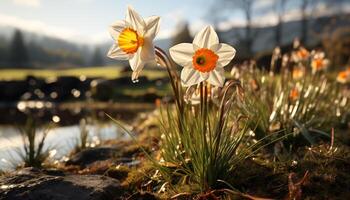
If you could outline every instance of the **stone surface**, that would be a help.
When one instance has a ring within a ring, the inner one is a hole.
[[[66,164],[69,165],[78,165],[82,167],[85,167],[97,161],[100,161],[107,160],[114,157],[118,152],[118,150],[114,148],[110,147],[99,147],[95,148],[92,148],[86,149],[74,155],[68,160]]]
[[[58,171],[47,171],[30,168],[25,168],[25,169],[9,174],[5,175],[0,178],[0,200],[79,200],[112,200],[121,197],[123,190],[118,180],[99,175],[67,175]]]

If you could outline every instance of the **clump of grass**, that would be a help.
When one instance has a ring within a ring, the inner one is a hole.
[[[161,65],[166,66],[175,98],[175,105],[167,105],[165,112],[161,112],[160,124],[161,134],[159,149],[160,154],[156,160],[142,148],[144,152],[154,165],[158,172],[151,179],[163,184],[158,191],[177,191],[179,185],[187,184],[190,185],[191,193],[203,193],[218,188],[229,188],[233,178],[233,173],[238,165],[243,161],[252,156],[263,147],[263,140],[250,142],[247,134],[250,130],[245,117],[241,115],[241,112],[234,109],[234,104],[243,101],[243,90],[239,82],[234,81],[228,82],[226,86],[220,91],[212,92],[210,84],[204,82],[200,83],[195,93],[191,93],[192,89],[190,88],[184,93],[177,72],[171,68],[171,63],[164,52],[157,48],[156,52],[159,59],[158,61]],[[195,96],[194,100],[186,101],[185,98]],[[121,126],[123,130],[132,135],[127,129]],[[114,120],[118,125],[122,125],[119,122]],[[281,140],[278,136],[275,140]]]
[[[238,147],[247,128],[245,127],[236,132],[230,132],[232,131],[225,119],[232,114],[224,110],[224,101],[220,112],[215,112],[216,110],[209,106],[208,101],[202,98],[206,98],[203,94],[203,85],[201,88],[201,104],[198,106],[187,106],[183,109],[182,118],[176,117],[181,113],[175,113],[168,109],[165,116],[161,123],[162,142],[161,147],[161,155],[163,159],[161,164],[169,170],[172,165],[177,172],[200,186],[198,187],[203,191],[216,185],[218,180],[227,178],[228,169],[234,167],[241,155],[235,155]]]
[[[41,129],[39,127],[36,121],[31,118],[27,118],[26,123],[22,126],[19,127],[19,131],[22,137],[23,143],[23,149],[19,150],[18,154],[23,163],[25,167],[38,167],[38,168],[42,167],[43,163],[49,158],[51,148],[47,147],[45,147],[45,141],[50,130],[50,126],[47,126]],[[39,128],[42,132],[42,134],[39,139]]]
[[[221,102],[218,106],[208,100],[207,95],[208,92],[205,86],[201,85],[200,100],[200,105],[185,105],[182,113],[174,112],[168,108],[167,112],[161,120],[161,131],[162,135],[161,142],[161,154],[160,169],[169,183],[179,183],[187,182],[192,184],[191,190],[196,190],[202,192],[221,187],[226,183],[232,182],[233,177],[233,173],[238,165],[243,161],[247,159],[260,149],[263,141],[259,141],[248,146],[249,138],[245,136],[250,130],[247,124],[247,120],[233,109],[233,105],[239,101],[242,96],[242,89],[239,83],[231,82],[223,90]],[[174,177],[179,177],[178,182],[174,181]],[[237,92],[228,92],[232,89]],[[178,115],[182,115],[179,121]]]
[[[348,105],[348,99],[340,94],[340,86],[333,82],[321,71],[312,71],[313,60],[312,53],[307,52],[304,48],[298,46],[291,54],[279,55],[274,55],[271,64],[270,70],[260,70],[253,64],[246,68],[242,69],[242,78],[244,81],[244,86],[247,90],[244,105],[239,107],[251,120],[250,127],[253,128],[259,122],[254,132],[257,138],[262,138],[276,131],[282,131],[286,134],[293,132],[294,134],[290,136],[283,143],[286,150],[290,151],[299,145],[315,144],[318,138],[329,137],[328,133],[332,127],[337,126]],[[279,74],[275,74],[276,62],[275,59],[282,56],[281,70]],[[292,58],[300,54],[304,55],[303,59],[294,59]],[[305,58],[305,54],[311,54]]]
[[[77,142],[75,146],[75,151],[78,152],[83,150],[87,148],[89,144],[88,142],[89,138],[89,131],[87,127],[87,120],[84,118],[80,120],[79,127],[79,131],[80,129],[79,135],[77,139]]]

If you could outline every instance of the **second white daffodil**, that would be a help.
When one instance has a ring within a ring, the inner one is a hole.
[[[210,84],[221,87],[223,86],[225,81],[224,68],[232,60],[235,55],[236,51],[234,48],[229,45],[223,43],[219,43],[219,40],[217,34],[211,26],[207,26],[196,35],[194,39],[192,44],[188,43],[183,43],[173,46],[170,50],[170,54],[173,60],[178,64],[183,67],[184,67],[181,73],[181,79],[182,85],[186,87],[197,84],[204,81],[208,81]]]
[[[112,37],[115,41],[115,43],[110,49],[108,53],[108,57],[115,59],[122,60],[129,60],[130,65],[133,71],[132,78],[133,80],[137,80],[139,74],[143,68],[145,64],[151,62],[155,60],[155,53],[153,41],[159,30],[159,22],[160,18],[157,16],[153,16],[143,19],[133,8],[129,7],[128,8],[125,20],[121,20],[116,22],[110,27],[109,31]]]

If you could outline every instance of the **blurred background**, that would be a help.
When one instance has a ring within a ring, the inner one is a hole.
[[[272,50],[279,45],[283,51],[291,50],[293,39],[298,38],[307,49],[323,49],[331,62],[330,70],[337,70],[349,64],[350,46],[350,1],[344,0],[211,0],[204,1],[190,0],[165,1],[161,0],[145,1],[135,0],[126,1],[108,0],[103,1],[91,0],[1,0],[0,5],[0,113],[0,124],[11,125],[24,122],[28,116],[37,117],[43,121],[52,121],[61,125],[77,124],[82,117],[89,116],[101,119],[105,118],[105,112],[113,113],[118,117],[128,120],[133,118],[139,112],[153,109],[162,97],[169,101],[169,83],[163,70],[156,67],[150,67],[142,73],[139,84],[131,84],[129,63],[108,59],[105,54],[113,43],[107,31],[110,24],[117,20],[124,19],[127,6],[131,5],[144,17],[155,15],[161,16],[161,28],[156,40],[156,45],[166,50],[173,45],[182,42],[191,42],[193,35],[205,25],[210,24],[217,30],[221,41],[233,45],[238,52],[233,62],[227,69],[248,59],[256,59],[260,67],[269,66]]]

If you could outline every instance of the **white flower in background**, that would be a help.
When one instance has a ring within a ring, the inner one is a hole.
[[[145,19],[142,18],[133,8],[129,6],[127,10],[126,19],[115,22],[110,28],[109,31],[111,35],[115,42],[108,52],[108,57],[119,60],[129,60],[130,66],[133,71],[132,78],[133,81],[136,81],[145,64],[151,62],[155,61],[155,53],[153,41],[159,30],[159,23],[160,17],[156,16],[152,16]]]
[[[325,58],[325,53],[321,51],[317,51],[319,52],[312,52],[313,56],[311,61],[312,73],[314,74],[319,71],[324,70],[327,68],[330,62],[329,60]]]
[[[308,59],[310,56],[310,52],[305,48],[301,46],[300,46],[297,50],[292,52],[292,60],[297,63],[299,62],[308,60]]]
[[[235,56],[236,50],[232,47],[226,44],[220,43],[217,34],[211,26],[207,26],[196,35],[194,39],[192,44],[188,43],[183,43],[173,46],[170,50],[170,54],[174,61],[179,65],[184,67],[181,74],[182,85],[186,87],[194,85],[207,80],[210,84],[221,87],[224,85],[225,78],[224,73],[224,68],[233,58]]]
[[[339,72],[336,79],[339,83],[343,83],[344,84],[350,82],[350,68],[349,66],[346,70]]]

